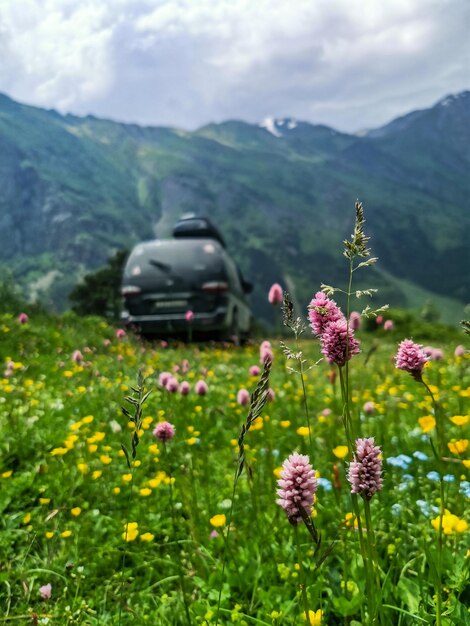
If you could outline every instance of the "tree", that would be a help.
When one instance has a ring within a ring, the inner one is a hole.
[[[122,275],[123,266],[128,254],[128,250],[120,250],[112,257],[108,261],[107,265],[94,272],[85,275],[81,283],[77,284],[69,294],[68,298],[72,304],[72,310],[81,315],[98,315],[110,319],[117,319],[119,315],[121,304],[120,288]]]

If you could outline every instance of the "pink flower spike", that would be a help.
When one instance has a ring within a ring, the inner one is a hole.
[[[172,376],[167,380],[165,387],[168,392],[172,393],[176,393],[177,392],[179,388],[179,384],[177,380]]]
[[[382,315],[378,315],[376,318],[376,324],[378,325],[382,325],[382,324],[384,320],[383,316]]]
[[[119,328],[118,330],[117,328],[115,335],[117,339],[121,339],[125,337],[126,335],[126,331],[123,329]]]
[[[360,313],[356,311],[352,311],[350,315],[349,322],[350,326],[353,330],[354,331],[358,331],[361,326],[362,320],[361,315]]]
[[[167,372],[161,372],[159,375],[158,381],[158,385],[161,387],[165,387],[168,381],[172,376],[171,373]]]
[[[208,391],[208,387],[205,381],[201,380],[199,380],[195,385],[195,390],[198,395],[202,396],[206,395]]]
[[[174,426],[170,423],[166,421],[157,424],[156,428],[153,431],[154,436],[161,441],[164,442],[171,440],[175,435],[175,430]]]
[[[306,516],[312,516],[314,499],[317,488],[317,482],[315,473],[310,464],[308,456],[299,454],[295,452],[286,459],[283,464],[283,468],[280,474],[281,478],[277,481],[278,487],[277,492],[278,498],[276,503],[286,511],[290,523],[296,525],[302,521],[302,509]]]
[[[386,331],[390,331],[393,330],[394,326],[394,324],[392,320],[386,320],[383,325],[383,329]]]
[[[363,405],[363,409],[366,414],[371,414],[373,413],[375,409],[375,405],[373,401],[368,401]]]
[[[185,314],[185,320],[189,323],[193,321],[194,317],[194,312],[191,310],[187,310]]]
[[[356,494],[361,494],[365,499],[370,500],[374,494],[381,490],[383,485],[382,476],[382,469],[381,450],[379,446],[374,446],[375,442],[374,438],[356,439],[356,454],[353,461],[349,464],[348,475],[348,480],[351,486],[351,493]]]
[[[464,356],[466,351],[464,346],[463,345],[459,345],[455,347],[454,356],[457,357],[462,357]]]
[[[239,405],[244,406],[248,404],[250,399],[250,395],[248,391],[245,389],[240,389],[238,392],[237,397],[237,401]]]
[[[21,325],[28,323],[29,319],[29,316],[25,313],[23,312],[18,315],[17,320]]]
[[[271,343],[268,341],[263,341],[260,346],[260,363],[263,364],[269,361],[273,362],[273,355]]]
[[[268,294],[268,300],[271,305],[275,306],[281,303],[283,299],[283,292],[282,288],[278,283],[274,283],[271,287]]]
[[[182,381],[179,386],[179,392],[184,396],[188,395],[191,389],[190,385],[188,381]]]
[[[259,376],[260,372],[261,372],[260,368],[256,365],[254,365],[249,368],[249,375],[252,376]]]
[[[335,301],[328,298],[323,292],[318,291],[308,306],[309,311],[308,315],[313,334],[320,337],[328,323],[344,318],[343,314]]]
[[[80,350],[75,350],[72,355],[72,359],[75,363],[80,364],[83,362],[83,356]]]
[[[395,364],[396,368],[409,372],[418,382],[422,382],[422,372],[425,364],[429,359],[424,350],[422,345],[414,343],[411,339],[405,339],[400,344],[395,359]]]
[[[325,356],[329,363],[334,363],[341,367],[355,355],[360,352],[358,340],[354,338],[352,329],[349,327],[345,318],[341,318],[326,325],[321,336],[321,351]]]
[[[44,585],[39,588],[39,592],[43,600],[48,600],[51,598],[52,592],[52,587],[50,583]]]

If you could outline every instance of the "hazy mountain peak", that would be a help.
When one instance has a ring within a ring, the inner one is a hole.
[[[463,103],[468,102],[470,105],[470,91],[466,90],[457,94],[450,94],[446,96],[442,99],[437,102],[435,106],[438,107],[447,107],[457,103]]]
[[[278,119],[271,117],[266,117],[258,126],[266,130],[276,137],[282,137],[285,131],[293,130],[298,126],[298,122],[292,118],[284,118]]]

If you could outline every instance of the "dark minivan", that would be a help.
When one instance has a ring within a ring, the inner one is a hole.
[[[253,287],[244,281],[236,265],[226,251],[222,237],[206,218],[179,219],[173,230],[174,239],[149,241],[138,244],[131,252],[124,269],[121,292],[123,297],[122,321],[127,325],[135,327],[145,336],[157,335],[162,336],[185,335],[189,323],[194,334],[218,339],[243,338],[249,335],[252,318],[247,296]],[[189,310],[192,314],[192,320],[188,322],[187,317]]]

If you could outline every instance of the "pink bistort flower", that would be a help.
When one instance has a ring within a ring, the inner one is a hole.
[[[208,387],[205,381],[204,380],[200,380],[198,381],[197,381],[194,388],[196,393],[201,396],[202,396],[206,395],[208,391]]]
[[[265,363],[269,361],[273,362],[273,354],[272,347],[270,342],[266,340],[261,343],[260,348],[260,363],[264,364]]]
[[[175,393],[177,392],[179,388],[179,384],[177,380],[177,379],[172,376],[170,376],[167,381],[165,387],[165,389],[171,393]]]
[[[363,407],[363,411],[367,414],[371,414],[374,412],[375,408],[375,403],[372,401],[368,401],[364,403]]]
[[[331,322],[326,325],[321,336],[321,351],[324,355],[329,363],[334,363],[341,367],[355,355],[360,352],[359,346],[360,342],[354,338],[353,331],[348,325],[345,317]]]
[[[185,314],[185,320],[189,323],[191,323],[193,321],[194,317],[194,312],[191,310],[187,310]]]
[[[43,600],[48,600],[51,598],[52,592],[52,587],[50,583],[49,583],[45,585],[44,585],[39,588],[39,593],[40,595]]]
[[[281,478],[277,482],[278,486],[277,493],[278,497],[277,502],[286,512],[290,523],[294,525],[300,523],[303,517],[302,509],[307,516],[311,516],[317,485],[315,473],[311,466],[307,455],[301,455],[296,452],[289,456],[284,462],[282,471],[280,473]]]
[[[462,357],[464,356],[466,351],[464,346],[463,345],[459,345],[455,347],[454,356],[457,357]]]
[[[309,311],[308,315],[313,334],[320,337],[328,323],[344,318],[343,314],[335,301],[328,298],[323,292],[319,291],[315,295],[308,306]]]
[[[274,283],[271,287],[268,294],[268,299],[269,303],[275,306],[281,303],[283,299],[283,292],[282,288],[278,283]]]
[[[166,421],[158,423],[153,431],[154,436],[161,441],[164,442],[171,440],[175,435],[175,427],[170,423]]]
[[[83,362],[83,356],[80,350],[75,350],[72,355],[72,359],[75,363],[80,364]]]
[[[250,400],[250,396],[249,391],[243,388],[238,391],[237,397],[237,401],[239,405],[244,406],[248,404]]]
[[[394,325],[393,320],[385,320],[384,324],[383,325],[383,329],[386,331],[392,331],[394,327]]]
[[[395,364],[396,368],[409,372],[418,382],[422,382],[422,372],[425,364],[429,359],[421,345],[415,343],[409,339],[405,339],[400,344],[395,359]]]
[[[350,327],[351,327],[353,331],[358,331],[361,326],[362,320],[361,315],[360,313],[356,311],[352,311],[350,314],[349,321]]]
[[[120,328],[118,330],[117,328],[115,335],[117,339],[121,339],[125,337],[126,336],[126,332],[124,329]]]
[[[172,374],[168,372],[161,372],[159,375],[158,381],[158,385],[161,387],[165,387],[168,381],[172,376]]]
[[[259,375],[261,370],[260,369],[257,365],[252,365],[249,369],[249,375],[252,376],[257,376]]]
[[[182,381],[179,386],[179,392],[184,396],[189,394],[191,388],[189,382],[187,381]]]
[[[27,314],[23,312],[18,315],[17,320],[20,324],[26,324],[29,320],[29,318]]]
[[[351,486],[351,493],[356,494],[361,494],[365,499],[370,500],[374,494],[382,489],[382,469],[381,450],[379,446],[375,446],[375,442],[374,438],[356,439],[356,453],[353,461],[349,464],[348,475],[348,480]]]

